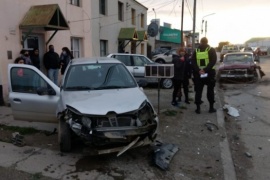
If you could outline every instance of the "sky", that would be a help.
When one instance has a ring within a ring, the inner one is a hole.
[[[242,44],[254,37],[270,37],[270,0],[196,0],[196,21],[195,31],[200,33],[200,37],[207,37],[210,45],[214,47],[218,46],[219,42],[227,41],[233,44]],[[147,15],[147,24],[150,24],[151,19],[159,18],[162,26],[164,22],[171,24],[173,29],[181,29],[181,20],[182,0],[136,0],[148,8]],[[193,30],[193,18],[194,0],[184,0],[184,11],[183,30]],[[205,22],[207,22],[207,33],[205,30]],[[200,32],[203,28],[203,33]],[[203,19],[204,23],[202,23]]]

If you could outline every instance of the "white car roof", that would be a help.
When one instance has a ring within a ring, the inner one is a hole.
[[[72,65],[76,64],[74,65],[79,64],[89,64],[98,63],[96,62],[101,63],[123,63],[118,60],[114,58],[106,57],[88,57],[90,58],[84,57],[84,58],[80,58],[72,59],[72,63],[71,63]]]

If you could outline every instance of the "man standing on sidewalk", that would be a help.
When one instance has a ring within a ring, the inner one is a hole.
[[[214,89],[216,80],[215,79],[216,72],[215,71],[215,66],[217,59],[217,57],[215,49],[209,46],[208,43],[208,39],[204,36],[200,41],[200,45],[194,52],[192,56],[192,64],[194,80],[195,88],[195,103],[197,107],[198,108],[194,111],[198,114],[200,114],[201,110],[200,109],[200,105],[202,102],[201,97],[202,99],[202,94],[204,85],[207,85],[207,97],[209,104],[209,113],[212,113],[217,111],[214,107],[214,101],[215,103],[214,94]]]
[[[44,60],[43,58],[45,69],[46,67],[48,77],[57,85],[58,85],[58,77],[60,65],[60,59],[59,55],[55,52],[54,51],[54,47],[53,45],[49,45],[49,50],[48,52],[44,54]]]

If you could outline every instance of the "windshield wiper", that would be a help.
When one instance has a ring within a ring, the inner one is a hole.
[[[93,88],[86,86],[69,86],[71,87],[67,87],[64,89],[69,90],[92,90]]]
[[[94,90],[107,89],[119,89],[126,88],[130,88],[130,86],[122,86],[112,85],[110,86],[101,86],[93,89],[96,89]]]

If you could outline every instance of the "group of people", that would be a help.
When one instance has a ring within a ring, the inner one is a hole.
[[[44,54],[43,60],[44,66],[47,72],[47,76],[57,85],[58,85],[58,81],[59,69],[61,69],[61,75],[63,75],[69,62],[73,59],[73,56],[71,52],[68,47],[63,47],[60,55],[54,51],[54,47],[53,45],[49,45],[49,51]],[[15,59],[14,63],[19,64],[26,64],[35,66],[38,70],[41,67],[40,62],[41,64],[39,53],[39,49],[35,48],[30,56],[29,51],[24,49],[20,51],[20,56]]]
[[[174,74],[173,81],[174,87],[172,95],[172,105],[174,106],[178,105],[178,101],[181,101],[181,94],[182,96],[181,90],[183,85],[184,94],[185,98],[185,103],[190,104],[188,92],[189,92],[188,88],[189,84],[189,79],[193,76],[192,81],[193,79],[194,85],[195,95],[196,113],[200,115],[201,111],[200,105],[203,103],[202,98],[203,89],[206,84],[207,88],[207,99],[209,103],[209,113],[213,113],[217,111],[214,107],[215,100],[214,96],[215,78],[216,73],[215,69],[215,65],[217,60],[216,50],[208,45],[208,40],[205,36],[200,40],[200,44],[198,48],[196,48],[192,55],[187,54],[184,47],[179,48],[176,55],[173,55],[172,63],[174,64]]]

